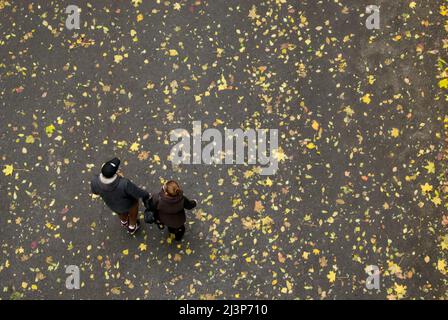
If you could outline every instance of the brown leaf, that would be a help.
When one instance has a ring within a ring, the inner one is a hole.
[[[254,207],[254,211],[259,213],[263,212],[264,208],[264,207],[261,201],[256,201]]]
[[[320,257],[319,259],[319,263],[322,268],[326,267],[328,263],[327,259],[324,257]]]
[[[278,255],[278,259],[280,263],[284,263],[286,260],[286,259],[283,254],[279,252]]]
[[[138,158],[140,161],[147,160],[149,157],[149,152],[145,151],[143,151],[138,154]]]

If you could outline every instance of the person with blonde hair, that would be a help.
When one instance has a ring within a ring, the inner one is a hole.
[[[197,206],[197,200],[189,200],[183,193],[183,191],[177,182],[173,180],[169,180],[163,185],[161,190],[152,197],[149,203],[150,210],[154,212],[154,216],[159,229],[163,229],[166,225],[170,234],[175,234],[175,241],[180,241],[183,237],[185,230],[186,215],[185,210],[191,210]]]

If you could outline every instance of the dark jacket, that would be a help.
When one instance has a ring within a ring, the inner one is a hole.
[[[156,213],[156,217],[160,222],[169,227],[174,228],[178,228],[182,226],[186,222],[186,218],[185,209],[190,210],[196,207],[196,202],[192,201],[185,197],[182,193],[175,197],[169,197],[162,189],[159,193],[154,195],[151,200],[150,204],[150,208]]]
[[[130,181],[129,179],[118,176],[111,184],[105,184],[101,182],[99,175],[95,175],[91,181],[91,191],[93,194],[100,195],[108,207],[113,211],[119,214],[127,213],[129,210],[141,197],[143,201],[146,201],[150,196],[148,192],[140,188]]]

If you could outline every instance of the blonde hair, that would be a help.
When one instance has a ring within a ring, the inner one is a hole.
[[[179,196],[177,195],[181,194],[182,190],[177,182],[173,180],[170,180],[166,182],[163,187],[164,192],[168,194],[169,196],[174,197]]]

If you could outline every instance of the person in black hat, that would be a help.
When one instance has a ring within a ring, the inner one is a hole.
[[[91,181],[91,192],[94,194],[99,195],[110,209],[118,214],[120,218],[122,226],[126,228],[130,234],[134,234],[140,227],[140,222],[138,218],[139,199],[141,198],[146,206],[151,194],[137,186],[128,179],[123,177],[117,173],[121,161],[117,158],[115,158],[102,165],[101,174],[94,176]]]

